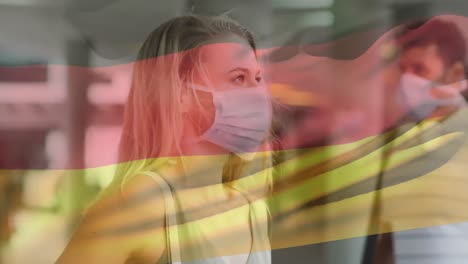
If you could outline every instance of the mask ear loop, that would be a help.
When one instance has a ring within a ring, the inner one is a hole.
[[[191,122],[196,126],[197,122],[190,113],[190,110],[193,109],[194,104],[195,104],[199,107],[200,107],[200,103],[198,97],[194,91],[194,90],[191,84],[185,84],[184,90],[183,90],[181,98],[182,110],[182,114],[185,119],[190,121]],[[199,130],[199,127],[197,127],[197,130]]]
[[[198,133],[200,129],[196,124],[196,120],[190,115],[190,109],[194,104],[193,100],[200,108],[201,104],[194,90],[202,91],[211,93],[211,90],[204,86],[191,83],[190,84],[186,83],[186,90],[182,96],[181,101],[182,104],[186,104],[183,107],[182,115],[196,126]],[[186,165],[185,165],[187,161],[181,150],[179,151],[180,155],[179,157],[181,164],[184,171],[184,177],[188,176],[187,175],[187,169]],[[196,144],[202,141],[201,137],[184,141],[184,143],[189,145]],[[192,97],[187,94],[191,93]]]
[[[193,104],[193,101],[190,96],[189,93],[194,93],[188,89],[190,89],[188,85],[184,85],[183,89],[182,90],[180,101],[182,108],[181,115],[182,113],[183,120],[186,120],[190,122],[195,123],[195,119],[194,121],[193,118],[190,114],[190,110]],[[180,164],[182,168],[184,176],[184,178],[187,177],[187,172],[188,170],[186,164],[187,160],[182,150],[179,145],[179,155],[177,159],[173,160],[171,160],[171,164],[174,165]],[[196,142],[188,141],[183,141],[183,144],[193,144]]]
[[[191,88],[191,89],[205,92],[212,93],[213,91],[207,87],[205,86],[193,83],[191,84],[189,84],[189,88]]]

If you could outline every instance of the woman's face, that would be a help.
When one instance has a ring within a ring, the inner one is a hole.
[[[239,37],[231,36],[232,37],[220,39],[224,43],[215,43],[203,45],[198,52],[201,69],[195,67],[191,81],[195,84],[203,86],[208,90],[214,90],[212,91],[240,88],[246,88],[255,87],[263,83],[263,79],[259,64],[257,61],[254,51],[246,41]],[[192,99],[186,111],[190,113],[192,120],[197,120],[198,124],[202,130],[197,132],[198,135],[207,129],[213,122],[215,112],[211,93],[203,92],[197,90],[193,90],[197,95],[197,99],[202,106],[201,110]],[[200,118],[201,115],[208,118]]]
[[[200,49],[200,56],[201,62],[204,72],[195,71],[194,78],[194,83],[203,85],[210,89],[217,90],[233,88],[245,88],[257,86],[263,81],[261,72],[254,51],[247,42],[239,37],[234,36],[227,39],[223,39],[224,43],[217,43],[204,45]]]
[[[206,90],[218,91],[232,89],[249,89],[263,84],[262,74],[258,63],[254,51],[246,41],[238,37],[230,37],[229,39],[223,38],[221,43],[214,43],[206,44],[199,48],[198,53],[201,70],[195,66],[191,81],[196,85],[204,86]],[[187,100],[192,102],[187,110],[189,118],[187,124],[195,125],[187,128],[193,132],[185,131],[195,137],[199,136],[207,130],[213,123],[215,114],[215,109],[213,102],[212,94],[208,92],[197,90],[192,90],[197,96],[200,106],[195,103],[194,100]]]

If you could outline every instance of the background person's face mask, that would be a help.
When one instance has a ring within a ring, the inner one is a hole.
[[[402,75],[400,82],[400,90],[403,104],[407,106],[413,115],[419,120],[421,120],[429,116],[437,107],[444,106],[453,106],[459,108],[465,105],[466,103],[464,99],[460,94],[461,90],[466,89],[466,81],[462,81],[457,83],[446,85],[439,84],[413,74],[406,73]],[[448,98],[436,98],[431,92],[434,88],[450,95]],[[455,85],[461,85],[461,88],[455,89]]]
[[[260,86],[245,88],[236,88],[221,90],[212,90],[206,87],[198,85],[190,85],[193,89],[211,93],[215,110],[214,123],[201,135],[199,140],[206,140],[236,154],[240,157],[248,160],[252,158],[254,153],[259,147],[270,129],[272,117],[272,105],[270,95],[266,87]]]

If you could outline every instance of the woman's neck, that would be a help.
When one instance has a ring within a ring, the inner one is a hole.
[[[193,156],[185,156],[181,157],[177,163],[178,168],[184,175],[179,182],[181,188],[188,188],[201,187],[211,185],[222,184],[222,178],[224,165],[225,165],[229,155],[195,155]]]

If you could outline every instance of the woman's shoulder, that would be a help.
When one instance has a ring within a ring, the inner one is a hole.
[[[62,257],[65,264],[67,259],[73,259],[75,255],[86,255],[98,263],[98,260],[117,259],[125,259],[129,257],[134,257],[157,260],[163,253],[166,247],[164,204],[160,187],[151,177],[143,174],[137,174],[122,185],[114,184],[108,187],[85,212],[81,221]],[[116,247],[120,250],[115,251]]]
[[[102,193],[90,207],[87,211],[89,213],[95,211],[105,211],[109,210],[124,213],[129,213],[136,209],[140,211],[146,209],[149,215],[155,214],[153,212],[158,212],[160,208],[164,206],[163,199],[162,200],[163,192],[160,182],[156,180],[147,173],[136,173],[124,182],[114,183],[104,190]]]
[[[118,236],[123,236],[157,232],[157,231],[164,227],[164,207],[163,192],[159,183],[149,176],[143,173],[139,173],[132,176],[127,182],[120,184],[114,184],[108,187],[90,207],[86,211],[85,216],[89,221],[93,221],[97,229],[107,229],[110,233],[114,233]]]

